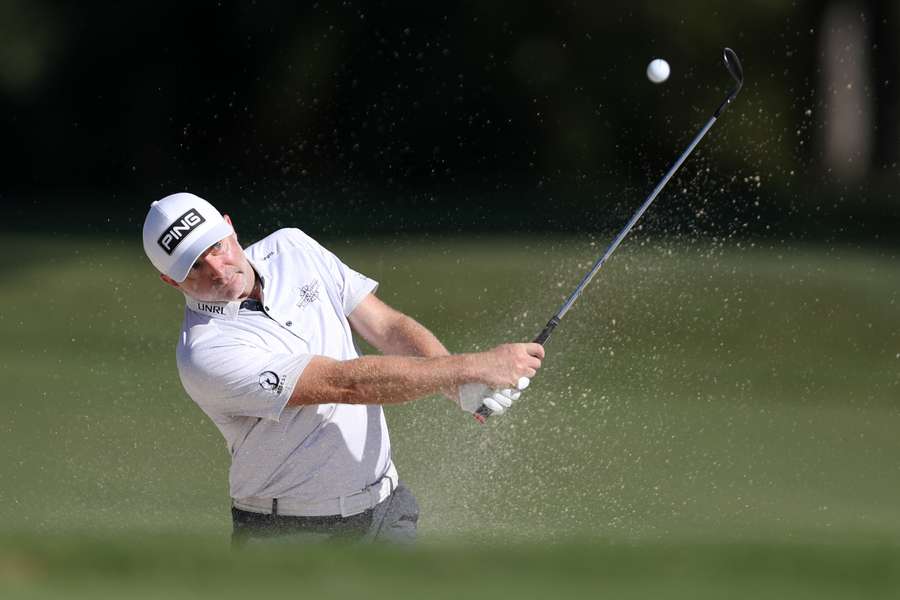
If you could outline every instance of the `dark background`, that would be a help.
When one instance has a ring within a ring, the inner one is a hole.
[[[191,190],[235,215],[242,231],[255,235],[289,223],[323,235],[423,232],[617,230],[721,101],[732,82],[722,64],[721,48],[734,47],[745,65],[746,87],[648,214],[647,226],[674,235],[772,236],[780,239],[895,243],[898,223],[898,102],[900,9],[896,2],[509,2],[413,3],[391,2],[182,2],[74,3],[43,0],[6,0],[0,3],[0,107],[3,147],[0,198],[7,211],[1,230],[137,234],[150,201],[176,191]],[[643,71],[655,56],[669,60],[673,74],[664,85],[651,85]]]

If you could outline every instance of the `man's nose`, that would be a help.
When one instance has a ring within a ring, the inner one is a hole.
[[[209,256],[209,255],[203,258],[205,264],[209,270],[214,279],[218,280],[224,278],[225,273],[224,262],[219,257]]]

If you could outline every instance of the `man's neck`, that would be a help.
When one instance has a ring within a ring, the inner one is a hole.
[[[247,298],[258,300],[256,301],[263,302],[262,292],[262,288],[261,281],[258,274],[254,271],[254,285],[251,292]]]

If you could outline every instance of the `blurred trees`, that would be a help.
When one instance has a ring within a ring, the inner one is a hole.
[[[900,50],[895,33],[900,27],[897,2],[853,1],[819,2],[821,77],[821,91],[825,101],[824,138],[824,168],[835,171],[841,180],[857,181],[870,175],[872,167],[896,166],[900,136],[897,115],[898,99],[898,62]]]
[[[141,214],[147,198],[185,187],[246,202],[304,199],[317,211],[338,200],[348,210],[376,201],[377,212],[447,211],[438,204],[450,197],[455,211],[479,211],[488,197],[503,209],[535,209],[558,202],[560,194],[586,205],[634,201],[669,164],[717,104],[730,82],[721,64],[721,47],[733,46],[745,64],[748,82],[740,99],[684,171],[679,187],[687,197],[724,193],[760,203],[760,188],[798,205],[821,181],[852,182],[858,174],[828,169],[835,164],[879,165],[880,186],[897,183],[897,3],[875,1],[782,3],[777,1],[664,3],[463,2],[452,4],[332,2],[296,3],[138,1],[125,4],[8,0],[0,4],[0,107],[4,116],[3,197],[8,199],[88,193],[107,211],[122,203]],[[665,85],[653,86],[643,75],[646,62],[660,55],[671,62],[674,75]],[[840,104],[848,77],[860,82],[846,109]],[[859,146],[833,141],[842,126]]]

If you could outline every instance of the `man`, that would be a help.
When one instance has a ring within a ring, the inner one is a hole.
[[[143,227],[144,250],[165,283],[185,293],[186,309],[176,352],[179,375],[186,391],[222,432],[231,454],[230,485],[235,543],[271,537],[413,541],[419,510],[412,493],[398,480],[382,406],[442,393],[455,400],[463,410],[472,413],[484,402],[498,415],[510,406],[540,366],[544,349],[538,344],[506,344],[481,353],[450,355],[436,337],[418,322],[386,305],[373,294],[378,283],[351,269],[299,229],[282,229],[243,250],[239,244],[230,218],[196,195],[178,192],[152,204]],[[353,342],[354,331],[384,355],[360,357]]]

